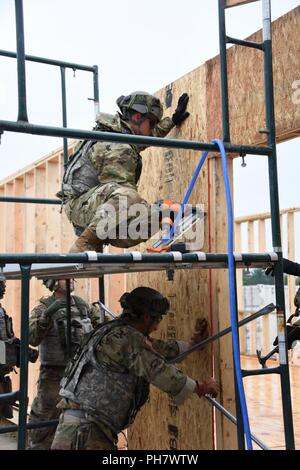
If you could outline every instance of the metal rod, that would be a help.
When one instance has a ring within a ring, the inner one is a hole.
[[[105,304],[105,291],[104,280],[104,276],[102,275],[100,275],[98,279],[99,297],[99,301],[103,304]]]
[[[257,42],[243,40],[226,36],[226,43],[239,45],[251,48],[262,50],[264,49],[264,47],[262,43],[255,43]]]
[[[98,66],[96,65],[94,65],[93,81],[94,87],[94,108],[95,118],[96,118],[100,110],[99,97],[99,90],[98,71]]]
[[[180,354],[169,362],[177,362],[183,359],[191,353],[199,350],[204,348],[210,343],[215,341],[231,332],[232,328],[228,326],[227,328],[215,334],[188,349],[188,350]],[[238,328],[258,318],[263,315],[271,313],[275,309],[275,305],[272,303],[257,312],[238,322]]]
[[[48,427],[53,426],[57,426],[58,422],[58,419],[54,419],[56,420],[53,420],[37,422],[28,423],[26,427],[28,431],[28,429],[35,429]],[[13,425],[9,426],[1,426],[0,429],[0,434],[2,434],[19,431],[18,430],[18,425]]]
[[[228,93],[228,83],[227,62],[226,39],[225,11],[226,4],[226,0],[219,0],[219,37],[220,59],[220,71],[221,91],[222,113],[223,140],[225,142],[230,142],[230,133],[229,116]]]
[[[27,412],[28,396],[27,398],[28,390],[28,356],[29,334],[28,320],[29,314],[29,302],[31,264],[23,265],[21,263],[20,267],[22,276],[21,283],[21,319],[20,352],[20,384],[19,415],[18,425],[19,427],[18,436],[18,450],[24,450],[26,447],[26,430]]]
[[[258,369],[246,370],[242,370],[243,377],[254,376],[262,375],[275,374],[280,374],[280,367],[277,367],[273,368]]]
[[[88,66],[80,64],[67,62],[63,61],[49,59],[41,57],[29,55],[25,54],[25,60],[41,63],[49,65],[52,65],[60,67],[70,68],[73,70],[79,70],[91,72],[94,72],[94,67],[96,66]],[[16,58],[17,54],[13,52],[0,49],[0,56],[3,56],[12,58]]]
[[[16,392],[2,393],[0,395],[0,404],[4,403],[8,403],[12,404],[15,403],[16,400],[19,400],[19,391],[14,391]]]
[[[66,86],[65,71],[65,67],[60,67],[61,75],[61,83],[62,103],[62,119],[63,127],[67,129],[67,114],[66,93]],[[65,136],[63,139],[63,148],[64,166],[66,169],[66,167],[68,163],[68,140]]]
[[[146,146],[177,148],[183,148],[193,150],[206,150],[219,152],[218,144],[205,143],[205,142],[153,137],[148,137],[128,134],[104,132],[100,131],[91,131],[76,129],[68,129],[56,127],[36,125],[28,123],[0,120],[0,130],[39,135],[58,137],[67,137],[77,139],[126,143],[137,144],[146,144]],[[224,145],[226,151],[229,153],[260,155],[269,155],[272,151],[270,147],[260,147],[245,145],[238,145],[226,143]]]
[[[66,300],[67,308],[66,306],[67,326],[66,336],[67,350],[67,355],[68,359],[70,359],[72,355],[71,346],[71,296],[70,283],[70,279],[66,279]]]
[[[281,242],[279,200],[276,145],[275,114],[273,76],[272,51],[271,22],[271,9],[270,0],[262,0],[263,14],[263,29],[264,55],[264,74],[266,106],[266,122],[268,131],[268,144],[273,150],[268,159],[268,163],[270,187],[271,223],[272,229],[272,239],[274,250],[278,254],[279,260],[274,270],[275,276],[277,315],[279,358],[281,370],[281,386],[284,428],[286,448],[290,450],[295,449],[292,410],[287,344],[284,285]]]
[[[125,263],[129,264],[136,263],[148,263],[153,264],[170,263],[174,264],[174,260],[173,253],[164,253],[160,254],[142,253],[140,261],[136,261],[131,253],[129,252],[122,254],[103,254],[97,253],[95,260],[90,260],[88,253],[34,253],[0,253],[0,264],[15,263],[19,264],[46,263],[92,263],[114,264]],[[214,264],[219,263],[221,267],[228,265],[228,255],[223,253],[209,253],[205,254],[205,259],[199,260],[198,255],[196,252],[182,254],[182,261],[176,261],[175,264],[179,266],[182,264],[196,263],[200,264],[207,264],[210,269]],[[241,255],[241,260],[246,266],[251,266],[251,262],[265,264],[275,263],[277,260],[272,259],[272,254],[264,253],[265,254],[255,253]]]
[[[205,395],[205,397],[209,403],[213,406],[219,411],[226,417],[234,424],[236,425],[237,421],[235,417],[228,412],[223,406],[214,399],[211,397],[207,395]],[[251,437],[254,442],[261,448],[264,450],[270,450],[269,447],[260,440],[255,434],[251,433]]]
[[[24,31],[23,10],[23,0],[15,0],[16,31],[17,57],[17,64],[18,86],[18,121],[24,121],[28,122],[27,110],[26,101],[26,83],[25,60]]]
[[[246,446],[245,439],[245,430],[243,417],[241,405],[240,396],[238,388],[236,373],[236,367],[233,350],[234,352],[233,335],[232,337],[232,354],[234,373],[234,377],[236,404],[237,431],[238,449],[245,450]],[[239,359],[240,361],[240,349],[238,316],[237,294],[236,289],[237,291],[236,278],[236,265],[234,262],[234,272],[233,270],[234,278],[235,300],[236,306],[235,313],[235,317],[237,328],[237,338]],[[238,366],[241,367],[241,365]]]
[[[24,203],[47,204],[61,204],[61,200],[60,199],[56,199],[36,198],[18,197],[8,196],[0,196],[0,202]]]

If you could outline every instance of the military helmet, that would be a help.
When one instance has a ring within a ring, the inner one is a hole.
[[[43,281],[42,281],[46,288],[47,288],[51,291],[54,291],[55,287],[57,283],[57,280],[52,278],[46,278],[48,279],[43,279]]]
[[[164,296],[154,289],[147,287],[138,287],[129,293],[127,292],[122,295],[120,299],[120,303],[123,309],[123,313],[132,314],[137,318],[141,316],[146,313],[148,313],[153,317],[158,317],[167,314],[170,307],[169,302]]]
[[[118,98],[116,102],[124,116],[128,110],[133,110],[142,114],[148,115],[152,115],[156,118],[159,123],[163,115],[163,109],[160,99],[146,92],[142,91],[136,91],[126,96],[123,95]]]

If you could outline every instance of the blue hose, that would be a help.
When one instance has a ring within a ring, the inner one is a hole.
[[[222,162],[223,175],[226,195],[228,222],[228,265],[229,281],[230,303],[230,312],[232,331],[233,354],[236,376],[236,381],[240,402],[247,447],[248,450],[252,450],[252,441],[246,402],[241,369],[237,321],[236,297],[235,282],[235,271],[233,251],[233,215],[230,186],[227,169],[227,158],[223,142],[215,138],[212,142],[217,144],[220,150]],[[209,152],[205,151],[201,157],[185,195],[179,211],[174,222],[174,224],[169,233],[162,240],[164,243],[172,237],[181,218],[184,210],[199,174]]]
[[[173,225],[168,235],[167,233],[162,239],[163,242],[169,241],[171,237],[173,237],[176,228],[181,218],[184,211],[185,206],[187,203],[189,199],[191,193],[194,187],[196,181],[199,175],[201,169],[204,163],[209,152],[205,151],[202,155],[200,160],[197,166],[191,181],[189,185],[180,208]]]
[[[236,300],[235,277],[235,271],[233,251],[233,213],[230,186],[227,169],[227,161],[225,149],[222,141],[215,139],[212,142],[217,144],[220,150],[222,161],[223,176],[224,180],[226,196],[228,220],[228,262],[229,280],[230,302],[230,311],[232,331],[233,354],[234,358],[236,375],[236,380],[240,401],[247,447],[248,450],[252,450],[252,442],[248,415],[245,394],[243,384],[240,359],[240,355],[238,335]]]

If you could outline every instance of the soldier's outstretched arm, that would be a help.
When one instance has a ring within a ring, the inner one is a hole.
[[[29,344],[33,346],[38,346],[47,334],[52,325],[52,321],[50,316],[45,315],[47,308],[44,304],[38,304],[32,311],[29,320]]]

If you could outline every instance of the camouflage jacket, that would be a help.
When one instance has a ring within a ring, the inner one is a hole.
[[[110,439],[114,440],[114,435],[109,433],[109,429],[113,429],[112,424],[120,415],[124,408],[128,409],[130,401],[135,401],[133,389],[129,389],[134,376],[138,379],[155,386],[172,396],[176,404],[181,404],[193,393],[196,382],[172,364],[166,362],[175,357],[187,347],[187,343],[174,341],[165,341],[146,338],[143,334],[131,326],[119,320],[114,320],[109,323],[111,328],[101,339],[95,348],[95,357],[99,366],[86,356],[85,349],[90,350],[88,345],[81,350],[81,354],[75,362],[75,366],[71,367],[67,372],[66,378],[62,381],[60,395],[64,397],[59,403],[58,407],[65,409],[83,409],[91,411],[91,402],[95,408],[93,414],[97,419],[97,423]],[[92,382],[96,388],[97,374],[104,374],[103,370],[107,370],[107,376],[115,374],[114,384],[109,391],[101,388],[101,384],[110,382],[101,379],[99,385],[99,394],[96,390],[91,390]],[[102,401],[106,403],[105,409],[110,408],[110,415],[102,417],[103,411]],[[123,378],[117,387],[118,375]],[[123,390],[126,380],[128,381],[127,390]],[[88,373],[88,380],[84,375]],[[82,370],[86,371],[82,376]],[[95,332],[93,336],[99,334]],[[100,335],[102,327],[99,331]]]
[[[112,182],[124,185],[129,185],[135,189],[140,177],[142,168],[142,160],[140,152],[146,148],[133,144],[102,142],[103,141],[94,142],[84,141],[77,144],[63,178],[63,193],[66,198],[79,196],[95,186]],[[99,113],[96,120],[97,125],[96,130],[108,132],[130,134],[134,133],[127,122],[123,121],[118,115],[114,115]],[[160,137],[167,135],[174,126],[170,118],[166,117],[158,123],[153,132],[153,136]],[[57,193],[58,197],[62,197],[62,193]]]
[[[46,304],[42,302],[32,310],[29,320],[29,343],[33,346],[39,346],[42,341],[47,335],[53,327],[53,321],[52,317],[44,314],[47,308]],[[101,323],[99,310],[96,306],[91,306],[86,303],[87,310],[93,326],[94,328]],[[42,301],[49,299],[55,299],[54,295],[48,297],[40,299]],[[74,305],[74,300],[72,295],[71,298],[71,305]]]

